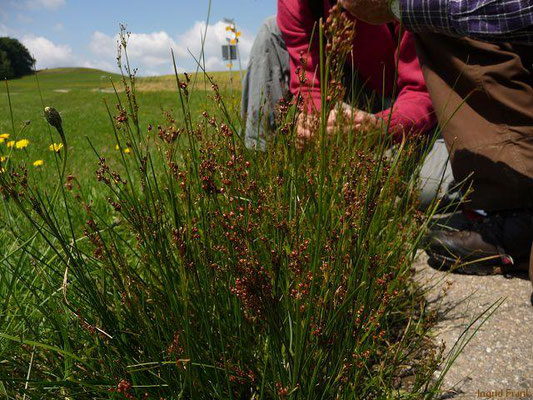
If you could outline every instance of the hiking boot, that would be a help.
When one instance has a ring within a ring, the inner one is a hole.
[[[426,241],[430,265],[465,273],[482,275],[506,273],[521,270],[526,271],[533,240],[533,212],[528,210],[493,213],[476,221],[471,221],[463,225],[457,230],[449,230],[441,229],[430,232]]]

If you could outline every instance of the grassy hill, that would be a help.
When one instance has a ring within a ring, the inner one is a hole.
[[[53,90],[91,89],[110,86],[110,78],[117,82],[120,77],[119,75],[95,69],[83,68],[59,68],[38,71],[37,76],[42,91]],[[32,75],[12,80],[9,83],[11,89],[14,93],[24,91],[34,91],[37,87],[37,81],[35,76]],[[0,91],[5,90],[5,86]]]
[[[121,78],[119,74],[104,71],[96,69],[84,68],[57,68],[38,71],[37,77],[42,91],[51,90],[65,93],[77,89],[111,91],[112,89],[111,81],[116,82],[118,90],[122,89],[119,83]],[[162,75],[164,76],[144,77],[138,77],[138,91],[171,91],[176,89],[176,79],[174,75]],[[231,72],[210,72],[209,74],[218,84],[223,89],[231,89],[240,90],[240,74],[236,71]],[[26,76],[19,79],[15,79],[9,82],[10,87],[13,92],[30,91],[34,91],[37,87],[37,80],[35,76]],[[196,74],[190,74],[192,81],[196,82],[199,90],[205,89],[204,85],[205,77],[203,73]],[[1,87],[0,92],[5,91],[5,87]],[[184,79],[183,74],[180,74],[180,79]],[[211,87],[208,83],[207,88]]]
[[[138,87],[140,91],[165,90],[174,90],[176,87],[176,80],[175,75],[163,75],[165,76],[147,77],[139,78]],[[212,72],[208,73],[216,82],[222,90],[235,90],[240,91],[241,85],[241,79],[238,71],[226,72]],[[196,87],[200,90],[207,88],[209,91],[210,85],[206,82],[204,73],[190,74],[191,82],[196,82]],[[184,75],[180,75],[180,79],[182,79]]]
[[[43,159],[45,163],[43,168],[52,167],[53,158],[48,148],[54,137],[50,137],[48,127],[44,120],[42,111],[45,106],[53,106],[61,112],[66,133],[69,138],[70,156],[70,171],[82,179],[93,177],[95,169],[93,165],[87,166],[87,159],[94,160],[87,139],[89,138],[98,151],[105,156],[116,152],[112,131],[112,124],[106,110],[105,103],[109,105],[112,115],[116,113],[117,98],[113,90],[111,80],[120,92],[119,97],[124,96],[120,75],[94,69],[80,68],[61,68],[40,71],[36,76],[28,76],[8,82],[14,121],[14,128],[11,120],[7,93],[5,84],[0,85],[0,133],[10,133],[10,139],[27,139],[31,141],[27,149],[14,151],[11,156],[23,159],[29,164],[38,159]],[[165,124],[164,111],[169,112],[178,122],[182,120],[175,80],[174,76],[139,78],[137,84],[140,115],[142,126]],[[217,72],[212,74],[224,93],[228,104],[235,114],[238,112],[240,100],[240,81],[238,73]],[[193,76],[191,81],[196,82],[196,89],[191,91],[190,100],[194,118],[199,118],[202,111],[214,106],[211,100],[211,85],[206,83],[203,75]],[[0,144],[0,155],[5,156],[8,152],[5,142]],[[31,121],[25,128],[25,121]]]

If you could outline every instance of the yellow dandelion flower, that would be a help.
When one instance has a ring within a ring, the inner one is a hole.
[[[4,138],[0,138],[0,144],[5,142],[5,139]]]
[[[7,141],[7,146],[8,148],[12,148],[15,144],[15,141],[9,141],[8,143]]]
[[[56,144],[58,143],[54,143],[49,146],[49,150],[57,153],[63,148],[63,144],[62,143]]]
[[[39,167],[43,165],[44,164],[44,160],[37,160],[33,162],[33,166],[35,167]]]
[[[22,149],[26,148],[29,144],[30,143],[29,140],[25,139],[21,139],[23,140],[20,140],[15,143],[15,147],[18,149]]]
[[[4,134],[0,134],[0,138],[6,140],[4,139],[8,139],[10,135],[9,133],[2,133]]]
[[[7,157],[3,156],[1,156],[0,159],[0,163],[4,163],[7,159]]]
[[[123,147],[123,151],[125,154],[129,154],[131,153],[131,149],[129,147],[125,147],[124,149]],[[120,146],[118,144],[115,146],[115,150],[119,151],[120,150]]]

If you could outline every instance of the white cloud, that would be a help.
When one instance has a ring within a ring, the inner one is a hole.
[[[189,51],[193,54],[195,58],[199,59],[202,47],[202,37],[206,26],[204,22],[196,22],[191,29],[175,38],[171,37],[166,31],[147,33],[132,33],[129,39],[127,50],[132,66],[138,67],[141,75],[167,74],[173,72],[173,68],[170,50],[173,48],[179,70],[191,71],[196,69],[196,64]],[[207,35],[204,46],[205,62],[207,71],[212,71],[225,69],[226,65],[221,56],[221,45],[226,44],[226,24],[221,21],[208,26]],[[89,44],[89,48],[93,56],[88,65],[115,65],[117,50],[118,35],[112,36],[98,31],[93,33]],[[244,32],[240,39],[239,46],[243,68],[246,68],[253,41],[252,36]]]
[[[94,55],[100,58],[108,59],[112,57],[116,56],[117,41],[118,37],[113,38],[101,32],[97,31],[93,33],[93,34],[89,44],[89,48]]]
[[[202,68],[206,68],[204,69],[209,72],[210,71],[215,71],[221,68],[221,65],[224,64],[221,60],[221,57],[213,56],[206,56],[205,65],[205,67],[201,64]]]
[[[166,32],[162,31],[149,34],[132,34],[128,43],[128,51],[133,60],[139,59],[144,65],[148,65],[154,67],[159,67],[165,65],[170,65],[171,61],[170,50],[173,49],[177,56],[183,55],[183,52],[178,43],[176,43]]]
[[[57,8],[66,4],[66,0],[28,0],[28,6],[35,8],[46,8],[53,9]]]
[[[127,49],[130,62],[134,67],[138,67],[141,74],[146,75],[146,71],[159,71],[159,73],[170,73],[172,68],[170,52],[172,48],[176,54],[180,56],[184,55],[183,51],[175,40],[165,31],[149,33],[132,33],[128,41]],[[108,63],[115,60],[117,55],[117,50],[118,34],[113,37],[97,31],[93,33],[89,46],[92,53],[96,58],[91,61],[96,63],[104,61]]]
[[[29,35],[24,37],[20,40],[28,49],[37,62],[36,67],[38,69],[71,66],[78,65],[77,59],[73,55],[71,47],[67,45],[57,45],[45,37]]]

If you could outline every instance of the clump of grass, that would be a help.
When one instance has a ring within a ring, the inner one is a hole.
[[[135,77],[127,58],[127,34],[121,33],[124,96],[117,95],[116,108],[108,110],[118,150],[114,159],[105,159],[95,151],[97,191],[105,194],[106,206],[94,203],[94,194],[71,176],[63,177],[62,158],[57,161],[58,187],[49,190],[37,188],[24,164],[12,165],[0,177],[0,184],[11,232],[22,245],[2,260],[6,267],[2,287],[0,390],[16,398],[176,398],[207,399],[430,398],[435,390],[430,381],[439,355],[424,344],[427,325],[423,302],[411,279],[411,267],[424,220],[416,212],[416,197],[411,185],[418,151],[398,145],[389,153],[392,143],[380,134],[362,136],[344,128],[350,123],[339,117],[337,134],[326,135],[327,110],[334,106],[336,91],[323,84],[324,111],[317,121],[317,136],[302,152],[295,147],[294,128],[298,105],[280,104],[279,129],[265,154],[246,149],[215,82],[210,82],[217,112],[192,115],[188,77],[176,76],[184,119],[178,122],[169,115],[161,125],[145,127],[139,119]],[[340,43],[335,54],[324,56],[322,71],[324,82],[339,81],[338,60],[347,49]],[[63,143],[68,135],[54,118],[54,125],[60,132]],[[410,375],[411,386],[401,385],[404,375]]]

